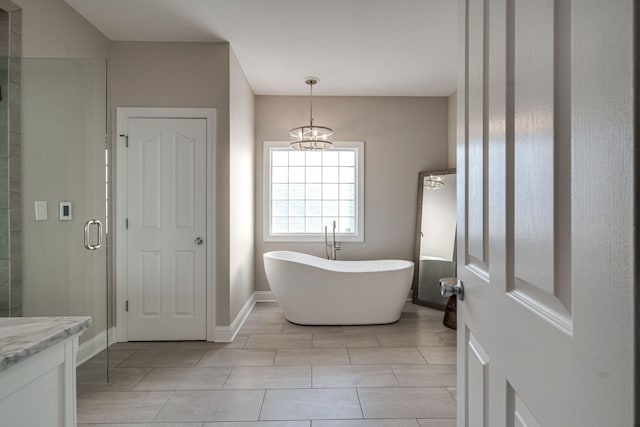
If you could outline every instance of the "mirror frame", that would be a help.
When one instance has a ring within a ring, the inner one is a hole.
[[[446,307],[446,300],[442,305],[419,300],[418,297],[418,290],[420,267],[420,250],[421,236],[422,214],[422,210],[424,187],[424,178],[430,175],[447,175],[456,173],[456,168],[451,168],[449,169],[428,170],[419,172],[417,195],[416,216],[416,221],[414,245],[414,255],[413,259],[414,263],[414,267],[412,283],[412,303],[444,311]],[[453,259],[455,263],[457,257]]]

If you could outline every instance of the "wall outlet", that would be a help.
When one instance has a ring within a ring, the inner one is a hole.
[[[35,201],[35,217],[36,221],[44,221],[48,220],[48,212],[47,201]]]

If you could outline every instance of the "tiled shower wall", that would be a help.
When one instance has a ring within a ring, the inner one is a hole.
[[[22,315],[22,267],[21,228],[22,216],[21,185],[22,181],[21,160],[20,69],[21,45],[21,10],[12,1],[0,0],[0,203],[0,317],[16,317]]]

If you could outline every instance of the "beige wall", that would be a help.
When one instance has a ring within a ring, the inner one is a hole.
[[[22,8],[22,57],[59,58],[107,58],[109,54],[109,40],[88,21],[62,0],[12,0]]]
[[[230,173],[229,180],[230,206],[229,277],[229,293],[230,311],[229,322],[233,320],[253,293],[254,287],[254,170],[255,157],[254,95],[233,51],[230,50],[230,130],[229,153]]]
[[[448,98],[441,97],[314,97],[314,115],[317,124],[332,127],[335,132],[335,140],[365,140],[365,241],[361,243],[345,243],[338,255],[339,260],[388,258],[413,259],[416,213],[418,174],[421,170],[447,168]],[[256,102],[256,267],[256,291],[269,290],[264,273],[262,254],[267,251],[286,249],[324,256],[324,243],[263,243],[263,195],[262,140],[288,140],[288,129],[308,122],[308,97],[256,96]]]
[[[230,225],[230,188],[231,184],[230,173],[230,48],[228,43],[171,43],[139,42],[113,42],[111,52],[111,93],[113,110],[118,107],[193,107],[216,108],[217,114],[216,177],[217,182],[216,191],[216,317],[218,326],[229,325],[231,317],[230,304],[233,289],[233,297],[242,300],[246,279],[234,272],[234,283],[230,286],[230,239],[235,236],[237,229],[247,226],[247,221],[234,222],[233,234]],[[234,108],[242,117],[234,127],[234,139],[242,148],[247,130],[243,122],[247,110],[243,84],[238,72],[234,67],[234,89],[242,98]],[[253,164],[251,159],[245,161],[245,151],[241,148],[233,153],[235,167],[242,162]],[[233,196],[234,210],[243,206],[243,199]],[[234,252],[234,266],[245,256]],[[252,166],[242,166],[242,172],[247,170]]]
[[[457,136],[456,132],[457,126],[457,92],[455,92],[448,97],[448,168],[456,168],[456,150]]]

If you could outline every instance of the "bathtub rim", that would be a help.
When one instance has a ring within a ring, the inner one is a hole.
[[[268,258],[273,260],[303,265],[307,267],[313,268],[345,274],[358,274],[387,272],[403,270],[410,268],[414,268],[414,262],[409,260],[395,259],[365,260],[330,260],[313,255],[294,251],[279,250],[275,251],[270,251],[263,253],[263,259]],[[285,254],[300,258],[300,259],[280,257],[279,254]],[[337,269],[336,266],[353,267],[352,269]],[[377,268],[362,268],[368,266],[373,267],[377,266]],[[313,262],[305,262],[305,258]],[[361,266],[360,270],[355,266]],[[379,263],[387,263],[382,265]]]

